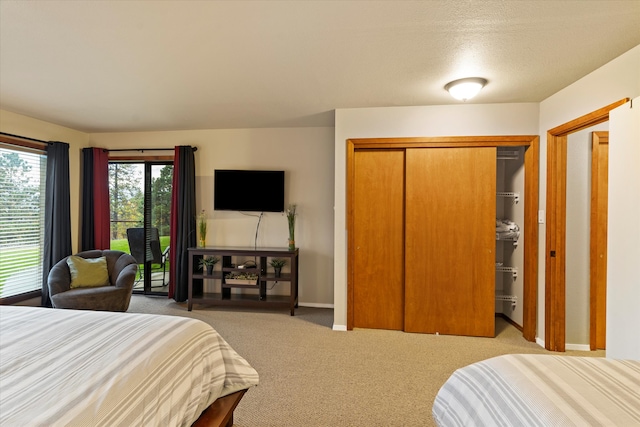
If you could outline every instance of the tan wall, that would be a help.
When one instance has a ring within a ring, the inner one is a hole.
[[[122,148],[169,148],[178,145],[197,145],[196,160],[197,210],[206,210],[209,219],[208,245],[253,246],[257,222],[257,218],[236,212],[213,212],[213,169],[263,169],[286,170],[286,203],[297,203],[299,215],[296,225],[296,244],[300,249],[300,304],[323,307],[333,305],[333,143],[333,128],[246,129],[234,130],[208,130],[88,134],[0,109],[0,131],[31,138],[66,142],[70,144],[71,217],[73,250],[79,249],[81,176],[80,160],[82,147],[93,146],[115,149]],[[260,226],[257,244],[264,247],[286,247],[288,234],[286,217],[279,213],[265,213]],[[239,189],[250,197],[251,191],[260,191],[258,182],[255,188]],[[163,155],[168,152],[156,152]]]
[[[278,129],[193,130],[185,131],[114,133],[90,134],[91,145],[110,149],[125,148],[158,148],[186,145],[196,146],[196,205],[198,211],[205,209],[208,219],[207,245],[236,246],[254,247],[257,219],[254,213],[213,211],[213,177],[215,169],[256,169],[285,171],[285,203],[296,203],[298,207],[298,218],[296,224],[296,246],[300,248],[300,271],[299,292],[301,304],[311,306],[333,306],[333,156],[333,128],[287,128]],[[257,245],[261,247],[286,247],[288,235],[287,220],[283,213],[265,213],[260,225]],[[249,188],[237,188],[248,198],[252,192],[269,190],[260,188],[260,182]]]

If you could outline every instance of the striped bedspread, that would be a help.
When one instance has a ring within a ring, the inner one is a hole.
[[[600,358],[545,355],[505,355],[479,362],[457,370],[439,390],[433,406],[433,416],[438,426],[640,426],[640,361],[625,361]]]
[[[82,311],[28,307],[0,306],[0,426],[190,426],[216,398],[259,384],[258,373],[235,352],[217,332],[204,322],[188,318],[141,314]]]

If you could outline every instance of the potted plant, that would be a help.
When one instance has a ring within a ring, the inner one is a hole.
[[[286,209],[286,214],[288,222],[289,233],[288,246],[288,251],[295,251],[295,223],[297,212],[297,204],[290,204],[287,210]]]
[[[259,275],[252,273],[230,273],[224,277],[227,284],[244,285],[256,285]]]
[[[202,210],[198,216],[198,225],[199,239],[200,247],[204,247],[206,246],[207,224],[206,214],[204,210]]]
[[[206,268],[207,275],[212,275],[214,266],[219,260],[219,258],[217,257],[205,256],[204,257],[200,259],[199,264],[200,269],[204,270]]]
[[[280,277],[281,275],[281,270],[283,266],[287,263],[286,259],[278,258],[275,258],[271,259],[270,264],[274,269],[275,273],[275,277]]]

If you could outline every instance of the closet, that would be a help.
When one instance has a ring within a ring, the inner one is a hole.
[[[497,174],[496,211],[496,287],[496,303],[495,312],[509,319],[514,324],[522,326],[523,284],[523,274],[524,258],[523,253],[524,239],[521,227],[524,222],[524,196],[522,192],[524,187],[524,166],[523,157],[524,149],[520,147],[499,147],[497,151],[497,159],[496,170]]]
[[[370,328],[400,330],[412,332],[475,336],[495,336],[496,292],[497,258],[496,222],[497,212],[497,172],[497,146],[504,145],[529,144],[538,137],[518,137],[396,138],[348,140],[347,171],[348,292],[347,299],[348,328]]]

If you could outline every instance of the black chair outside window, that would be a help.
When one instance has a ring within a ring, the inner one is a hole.
[[[166,266],[170,248],[168,245],[163,252],[161,248],[158,228],[151,228],[147,229],[149,245],[145,245],[145,228],[129,228],[127,231],[127,237],[131,254],[136,259],[137,263],[143,265],[149,260],[151,264],[159,265],[162,269],[162,279],[153,279],[153,273],[151,281],[163,281],[161,287],[166,286],[165,278],[166,276]]]

